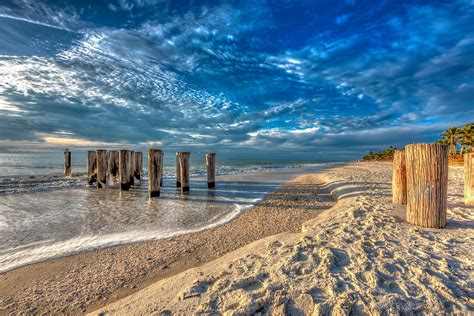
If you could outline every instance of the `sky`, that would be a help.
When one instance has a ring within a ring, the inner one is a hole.
[[[434,141],[443,129],[453,125],[459,126],[474,121],[474,0],[426,1],[211,1],[165,1],[155,0],[77,1],[0,0],[0,152],[34,151],[61,148],[114,148],[132,146],[224,152],[250,156],[319,159],[354,159],[366,152],[409,143]]]

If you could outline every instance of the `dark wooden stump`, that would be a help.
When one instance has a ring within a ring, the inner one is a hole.
[[[71,176],[72,174],[72,169],[71,156],[71,152],[66,148],[64,151],[64,170],[65,176]]]
[[[161,150],[157,149],[149,149],[148,152],[148,192],[148,196],[151,198],[160,196],[160,183],[162,167],[163,161],[162,162],[163,155]]]
[[[107,178],[106,173],[107,175],[107,151],[105,150],[98,150],[96,151],[97,161],[97,188],[103,188],[106,186]]]
[[[130,167],[131,169],[129,170],[130,174],[130,183],[133,187],[134,184],[134,180],[135,166],[135,158],[134,160],[135,154],[134,156],[135,152],[134,151],[130,151],[129,153],[130,157],[129,161]]]
[[[177,152],[176,155],[176,186],[177,188],[181,188],[181,182],[180,165],[180,152]]]
[[[414,144],[406,146],[405,152],[407,179],[407,222],[419,226],[430,228],[442,228],[446,226],[447,196],[448,172],[448,145],[438,144]]]
[[[109,151],[108,154],[108,163],[107,161],[108,168],[109,182],[116,183],[117,181],[119,170],[119,152],[117,151]]]
[[[97,180],[97,161],[96,152],[94,151],[88,151],[88,157],[87,170],[88,184],[90,185],[94,184]]]
[[[215,186],[215,153],[207,153],[206,156],[207,177],[208,188],[214,188]]]
[[[143,158],[143,154],[140,152],[135,152],[135,158],[134,156],[135,161],[134,176],[136,179],[141,180],[142,170]]]
[[[129,190],[131,186],[130,179],[130,160],[131,156],[129,150],[120,150],[119,153],[119,169],[120,189],[124,191],[125,191]]]
[[[181,190],[182,194],[184,192],[188,192],[189,190],[189,171],[190,171],[189,167],[189,163],[190,153],[188,152],[181,152],[179,156],[180,176]]]

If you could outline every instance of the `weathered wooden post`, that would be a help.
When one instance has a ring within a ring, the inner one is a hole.
[[[72,168],[71,157],[71,153],[68,148],[65,148],[64,151],[64,170],[65,176],[71,176],[72,174]]]
[[[119,153],[119,169],[120,189],[124,191],[125,191],[129,190],[131,185],[130,180],[130,160],[131,156],[129,150],[120,150]]]
[[[215,153],[207,153],[206,156],[207,177],[208,188],[214,188],[215,186]]]
[[[162,161],[163,156],[162,151],[158,149],[149,149],[148,152],[148,191],[148,195],[150,198],[155,197],[160,197],[160,186],[161,188],[160,182],[162,169],[163,159]]]
[[[135,162],[134,164],[135,166],[134,171],[134,175],[136,179],[141,180],[143,158],[143,156],[142,152],[135,152],[135,154],[134,158]]]
[[[96,151],[97,163],[97,188],[103,188],[106,186],[107,178],[106,174],[107,172],[107,151],[105,150],[98,150]]]
[[[107,161],[108,168],[109,180],[114,183],[117,181],[118,172],[119,168],[119,152],[117,151],[109,151],[108,154],[108,163]]]
[[[464,183],[464,196],[465,204],[468,205],[474,205],[474,153],[470,153],[464,154],[464,172],[465,176]]]
[[[88,151],[88,159],[87,168],[88,184],[91,185],[97,181],[97,163],[96,152],[94,151]]]
[[[160,187],[163,187],[163,176],[164,170],[163,172],[164,166],[164,153],[165,152],[161,151],[161,162],[162,162],[160,166],[161,170],[160,171]]]
[[[129,151],[130,157],[129,164],[131,169],[129,170],[130,174],[130,183],[133,187],[134,183],[134,179],[135,163],[135,158],[134,160],[135,154],[134,156],[135,152],[133,151]]]
[[[180,152],[176,152],[176,186],[177,188],[181,188],[181,182],[180,165]]]
[[[447,196],[448,172],[448,145],[440,144],[412,144],[406,146],[405,152],[407,179],[407,222],[419,226],[431,228],[442,228],[446,226]]]
[[[405,150],[396,150],[394,154],[393,163],[392,188],[392,201],[394,204],[398,204],[407,205],[407,190],[406,175]]]
[[[190,153],[188,152],[181,152],[179,156],[180,157],[179,162],[180,168],[180,174],[181,192],[188,192],[189,190],[189,163]]]

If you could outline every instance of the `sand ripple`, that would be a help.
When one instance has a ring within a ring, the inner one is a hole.
[[[392,206],[390,202],[390,187],[391,165],[382,163],[356,163],[342,168],[334,169],[323,176],[327,187],[338,199],[338,203],[318,217],[305,223],[301,233],[293,234],[286,233],[260,240],[226,255],[220,259],[161,281],[137,293],[106,307],[105,311],[119,314],[164,313],[171,311],[179,314],[219,312],[230,315],[260,313],[281,314],[359,314],[468,312],[474,310],[474,265],[472,259],[474,244],[473,222],[474,218],[474,209],[462,204],[462,168],[450,168],[448,224],[446,229],[438,230],[414,227],[404,222],[405,208]]]

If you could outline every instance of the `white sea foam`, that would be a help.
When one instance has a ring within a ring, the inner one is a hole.
[[[148,200],[146,188],[146,178],[138,186],[127,192],[120,192],[115,185],[102,190],[85,187],[84,175],[78,175],[77,179],[62,181],[60,176],[47,177],[39,176],[18,181],[4,178],[0,183],[0,188],[16,185],[22,189],[10,194],[0,194],[0,273],[25,265],[49,259],[110,246],[148,240],[160,239],[215,227],[231,220],[245,209],[250,207],[284,182],[298,175],[318,169],[318,165],[306,165],[292,168],[261,169],[256,173],[239,173],[236,167],[226,169],[227,175],[217,177],[217,188],[208,191],[205,179],[201,177],[191,176],[191,193],[183,195],[176,190],[173,172],[168,170],[164,180],[164,187],[160,198]]]

